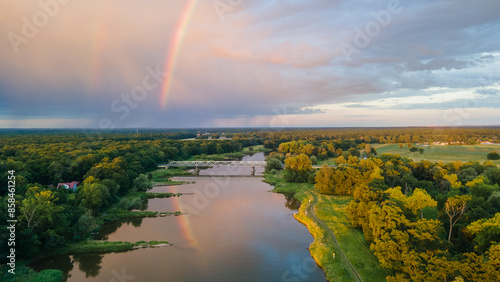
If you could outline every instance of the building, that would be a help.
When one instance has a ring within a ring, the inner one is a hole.
[[[73,181],[69,183],[58,183],[57,188],[62,187],[66,189],[69,189],[75,191],[78,187],[80,183],[81,182]]]

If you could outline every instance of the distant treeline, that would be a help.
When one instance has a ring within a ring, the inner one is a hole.
[[[135,200],[131,201],[122,196],[135,191],[144,191],[148,186],[148,172],[157,169],[158,164],[176,160],[185,160],[198,155],[222,154],[240,152],[245,147],[263,144],[263,140],[259,138],[240,138],[234,135],[232,140],[176,140],[196,137],[194,133],[101,134],[71,133],[45,133],[39,134],[5,134],[0,139],[0,229],[5,230],[9,214],[8,209],[9,198],[15,198],[15,217],[18,221],[16,237],[16,257],[21,258],[30,258],[41,253],[48,253],[71,242],[78,241],[88,237],[98,225],[99,216],[106,212],[109,207],[116,206],[125,209],[137,208],[140,203]],[[73,181],[80,182],[80,186],[73,192],[63,188],[57,188],[57,183],[67,183]],[[7,182],[15,176],[15,195],[9,196]],[[0,244],[0,262],[6,259],[8,248],[7,244]],[[5,243],[7,232],[0,232],[0,240]]]

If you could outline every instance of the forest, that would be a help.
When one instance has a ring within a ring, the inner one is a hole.
[[[192,133],[106,134],[101,135],[59,131],[29,134],[23,133],[4,133],[0,139],[0,198],[1,204],[0,224],[3,231],[7,227],[9,194],[15,199],[15,203],[17,219],[16,250],[18,258],[30,258],[48,253],[71,242],[77,242],[89,237],[97,225],[97,217],[105,212],[111,205],[124,202],[123,196],[130,192],[144,190],[150,177],[148,173],[156,169],[158,164],[174,160],[184,160],[196,155],[229,153],[241,151],[243,147],[259,144],[260,140],[250,138],[240,139],[236,136],[231,140],[178,140],[197,136]],[[66,183],[74,181],[82,183],[75,192],[61,187],[57,188],[58,183]],[[15,176],[15,193],[8,192],[10,176]],[[3,243],[0,248],[2,260],[5,261],[9,247]],[[8,233],[1,232],[2,242],[7,239]],[[132,206],[123,203],[127,208]]]
[[[437,136],[416,136],[407,134],[396,136],[367,136],[357,139],[325,141],[318,142],[315,138],[280,143],[275,152],[269,154],[267,172],[276,173],[278,159],[286,164],[283,178],[289,182],[304,182],[313,183],[317,192],[326,195],[350,195],[352,199],[346,212],[352,226],[361,230],[372,252],[378,259],[382,267],[388,271],[387,281],[498,281],[500,267],[500,169],[495,163],[488,161],[493,153],[484,156],[484,162],[472,161],[439,162],[434,163],[424,160],[418,162],[396,154],[378,154],[370,145],[372,140],[399,143],[412,149],[417,144],[429,144],[435,142],[447,142],[451,145],[475,144],[489,138],[494,142],[498,142],[498,132],[488,137],[482,136],[454,138],[449,134]],[[323,165],[318,171],[312,167],[318,160],[335,158],[335,166]]]
[[[489,162],[454,162],[450,163],[422,161],[418,162],[393,154],[378,154],[373,144],[400,144],[410,147],[414,144],[431,144],[438,141],[449,145],[474,144],[485,142],[499,143],[500,130],[494,128],[355,128],[351,129],[227,129],[171,131],[152,130],[107,132],[71,130],[0,130],[0,228],[7,229],[9,198],[14,198],[17,223],[16,251],[19,258],[28,259],[49,254],[55,249],[89,238],[98,224],[99,217],[112,205],[121,204],[128,193],[146,190],[151,177],[150,172],[157,169],[157,165],[174,160],[185,160],[210,155],[240,152],[245,147],[261,145],[272,151],[267,158],[268,166],[265,170],[272,174],[281,169],[281,162],[286,165],[284,175],[285,181],[314,183],[318,193],[333,195],[349,195],[353,197],[347,212],[352,225],[360,229],[383,267],[390,271],[389,280],[400,281],[452,280],[459,274],[467,281],[493,281],[500,270],[500,170],[496,164]],[[81,184],[74,192],[56,185],[77,180]],[[312,166],[329,159],[335,159],[336,167],[324,166],[318,170]],[[15,176],[15,194],[9,192],[9,176]],[[3,263],[8,253],[8,246],[2,243],[0,250]],[[1,232],[1,241],[6,242],[8,234]]]

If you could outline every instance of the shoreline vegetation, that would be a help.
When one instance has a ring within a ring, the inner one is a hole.
[[[49,281],[51,282],[66,281],[67,278],[63,272],[63,271],[56,269],[48,269],[37,272],[26,265],[30,264],[33,261],[44,258],[53,256],[83,253],[115,253],[133,251],[131,250],[146,248],[155,248],[173,246],[167,241],[139,241],[134,243],[130,242],[118,241],[94,240],[87,240],[69,244],[67,246],[58,249],[49,255],[43,256],[31,261],[22,261],[16,268],[16,276],[6,276],[3,281],[13,281],[17,282],[30,281]],[[6,268],[3,265],[2,268]]]
[[[136,249],[169,246],[173,245],[166,241],[139,241],[134,243],[130,242],[122,241],[92,240],[87,240],[81,242],[69,244],[69,245],[55,253],[54,255],[60,255],[78,253],[103,253],[124,252]]]
[[[351,227],[348,221],[345,208],[353,197],[323,195],[316,192],[313,184],[303,183],[291,183],[285,182],[282,176],[283,171],[276,174],[272,174],[266,173],[264,182],[268,183],[274,187],[273,192],[280,193],[292,193],[301,203],[298,213],[294,214],[296,220],[305,225],[314,238],[314,240],[309,247],[312,257],[325,273],[326,277],[329,281],[358,281],[349,270],[347,263],[340,257],[340,252],[343,251],[364,281],[386,281],[387,274],[380,265],[376,257],[370,252],[369,247],[364,239],[362,232]],[[338,246],[331,240],[327,234],[328,231],[323,228],[312,218],[310,209],[316,201],[317,198],[317,203],[314,210],[320,220],[325,223],[330,230],[334,233],[338,242]],[[335,252],[335,258],[332,257]]]
[[[151,248],[173,246],[167,241],[141,241],[135,242],[99,240],[87,239],[82,241],[71,243],[65,246],[57,248],[53,252],[39,256],[29,260],[20,260],[16,269],[18,274],[15,277],[7,276],[5,281],[66,281],[67,278],[62,271],[55,269],[48,269],[38,272],[26,266],[33,262],[47,257],[78,253],[108,253],[125,252],[145,248]],[[133,218],[147,218],[171,216],[171,215],[178,216],[182,214],[180,211],[170,212],[140,211],[120,208],[120,202],[112,206],[105,212],[95,219],[98,226],[94,230],[99,230],[103,224],[120,219]],[[122,198],[129,202],[142,202],[148,199],[178,197],[183,193],[152,193],[131,191]]]
[[[179,197],[182,193],[146,193],[146,186],[182,185],[187,182],[170,180],[174,176],[188,176],[194,174],[187,167],[158,169],[155,164],[164,163],[170,160],[231,160],[240,159],[246,155],[261,152],[271,152],[282,159],[298,160],[297,153],[307,154],[316,168],[323,164],[334,166],[338,160],[353,163],[372,155],[394,154],[396,158],[406,157],[425,160],[429,163],[440,161],[433,167],[448,169],[458,175],[460,171],[453,166],[476,165],[472,162],[465,164],[460,162],[472,160],[487,161],[487,166],[500,165],[500,160],[487,157],[499,147],[481,143],[485,141],[498,143],[497,129],[444,129],[437,136],[432,130],[408,128],[405,133],[400,129],[363,130],[364,136],[357,130],[291,131],[275,136],[265,132],[253,133],[238,133],[239,137],[229,141],[204,140],[180,141],[165,139],[165,134],[154,135],[145,140],[122,140],[124,136],[111,134],[107,137],[113,145],[113,151],[105,150],[104,145],[98,143],[94,149],[99,156],[83,152],[73,160],[75,165],[67,165],[72,179],[85,179],[83,187],[112,193],[109,204],[93,203],[91,198],[80,191],[79,198],[74,194],[66,194],[54,188],[56,182],[57,160],[66,165],[64,154],[57,155],[81,137],[76,135],[53,135],[29,137],[34,140],[8,135],[3,139],[4,151],[0,156],[0,163],[15,171],[22,172],[17,176],[23,184],[16,188],[21,192],[18,201],[24,206],[48,193],[59,205],[68,207],[76,201],[82,207],[92,212],[88,215],[79,213],[80,218],[95,220],[96,230],[106,222],[125,218],[154,217],[182,214],[178,212],[162,212],[140,211],[141,203],[151,198]],[[349,222],[345,209],[352,200],[353,196],[335,196],[318,193],[313,184],[289,182],[286,176],[301,176],[297,174],[290,175],[277,168],[266,174],[264,181],[274,186],[273,192],[291,193],[302,203],[299,212],[293,216],[306,226],[315,239],[310,246],[311,254],[324,271],[328,280],[355,280],[356,272],[365,281],[384,281],[389,274],[379,263],[377,258],[370,250],[360,229],[354,229]],[[17,272],[27,274],[8,281],[62,281],[66,278],[57,270],[49,269],[38,273],[26,266],[34,260],[57,254],[49,251],[36,257],[18,260]],[[82,237],[80,242],[71,242],[60,246],[60,251],[69,246],[81,245],[81,250],[92,250],[99,247],[83,247],[87,244],[96,244],[105,249],[135,248],[138,242],[113,242],[108,245]],[[41,139],[45,139],[40,149],[50,153],[41,156],[36,160],[38,165],[27,163],[28,156]],[[64,218],[63,213],[55,206],[52,215]],[[46,168],[52,164],[55,170],[48,174]],[[432,145],[438,141],[454,146]],[[11,143],[26,143],[15,149]],[[34,171],[30,174],[23,174],[27,167]],[[434,208],[432,218],[436,219],[438,210]],[[465,139],[463,132],[468,132],[470,136]],[[293,142],[303,137],[307,140]],[[440,182],[434,185],[443,185],[447,182]],[[313,178],[304,181],[313,183]],[[0,271],[6,272],[4,265]],[[300,149],[292,147],[299,144]],[[39,241],[47,242],[45,237]],[[453,180],[452,185],[459,183]]]

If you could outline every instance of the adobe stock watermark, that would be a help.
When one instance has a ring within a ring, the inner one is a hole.
[[[443,119],[448,125],[455,126],[460,126],[464,124],[464,120],[472,117],[473,112],[477,111],[479,104],[478,100],[474,99],[464,99],[454,104],[454,107],[445,111],[443,115]]]
[[[315,272],[318,268],[316,262],[310,257],[303,259],[302,263],[297,265],[293,265],[290,270],[285,271],[281,276],[281,280],[284,282],[295,282],[306,281],[309,277],[311,273]]]
[[[198,216],[201,211],[209,207],[211,200],[219,196],[222,190],[229,187],[233,178],[230,176],[241,176],[243,171],[243,167],[216,167],[219,168],[223,168],[223,171],[214,171],[216,172],[209,171],[206,176],[208,181],[204,184],[202,189],[196,188],[193,190],[192,205],[182,204],[182,212],[188,215]],[[178,178],[173,178],[173,180],[178,180],[183,181],[183,176]],[[247,161],[253,161],[255,156],[251,156]],[[200,181],[203,176],[199,177]],[[243,178],[236,178],[241,180]]]
[[[126,270],[124,266],[121,270],[121,273],[114,269],[110,272],[112,273],[114,277],[109,280],[109,282],[122,282],[131,281],[135,280],[135,276],[130,275],[126,274]]]
[[[236,9],[239,6],[245,1],[243,0],[213,0],[212,4],[218,16],[221,21],[224,20],[224,16],[228,13],[233,13]]]
[[[228,167],[224,167],[226,171],[220,172],[208,172],[209,180],[201,189],[196,188],[193,190],[192,205],[183,205],[182,208],[184,213],[195,216],[199,215],[201,211],[207,208],[210,204],[210,200],[215,198],[219,196],[222,190],[228,188],[231,182],[231,175],[240,175],[243,167],[239,167],[234,171],[229,170]]]
[[[113,113],[118,115],[118,119],[124,121],[130,114],[132,109],[136,109],[140,103],[146,99],[149,93],[159,87],[168,73],[162,71],[159,65],[157,65],[155,70],[149,66],[145,68],[146,72],[142,79],[142,84],[136,86],[132,88],[129,94],[123,94],[118,98],[112,101],[110,108]],[[109,118],[102,118],[99,122],[99,129],[104,130],[115,129],[116,127],[115,123]]]
[[[359,28],[355,28],[355,34],[353,38],[352,44],[344,42],[340,43],[340,48],[346,60],[350,62],[352,54],[357,54],[361,53],[361,50],[367,48],[371,43],[373,38],[377,37],[380,33],[382,29],[388,26],[391,22],[393,18],[393,15],[396,15],[402,12],[403,8],[399,0],[390,0],[387,5],[387,7],[385,10],[381,10],[377,12],[373,11],[371,13],[372,18],[373,16],[373,21],[370,21],[365,24],[364,29]]]
[[[452,108],[445,110],[442,117],[445,123],[450,126],[459,126],[464,125],[464,120],[471,118],[474,113],[478,111],[480,104],[479,99],[463,99],[456,102]],[[477,78],[478,88],[487,87],[493,84],[493,80],[491,76],[487,77],[488,78],[483,77]]]
[[[15,53],[18,54],[20,50],[20,46],[28,44],[30,40],[37,36],[40,30],[45,27],[49,23],[51,18],[53,18],[59,14],[61,6],[67,4],[72,0],[39,0],[38,3],[40,9],[31,16],[31,18],[25,17],[21,18],[22,25],[20,33],[10,32],[6,35]]]
[[[274,114],[273,118],[270,121],[269,125],[272,129],[279,130],[285,128],[290,125],[290,121],[289,117],[287,117],[288,112],[287,111],[287,106],[274,106],[272,110]]]
[[[146,99],[150,92],[156,89],[160,86],[167,74],[162,71],[158,64],[154,70],[150,65],[145,68],[146,72],[142,79],[142,83],[132,88],[128,94],[123,94],[118,98],[112,101],[110,108],[111,112],[117,115],[115,119],[113,119],[106,117],[98,121],[98,129],[94,132],[90,132],[86,129],[84,132],[86,139],[75,146],[75,150],[79,150],[83,151],[87,149],[90,143],[103,140],[104,138],[103,133],[114,130],[116,127],[116,120],[124,120],[129,117],[132,110],[137,108],[141,102],[142,102]],[[66,155],[66,159],[65,163],[55,162],[54,165],[60,167],[61,169],[60,173],[63,173],[67,163],[70,164],[74,161],[71,155]]]

